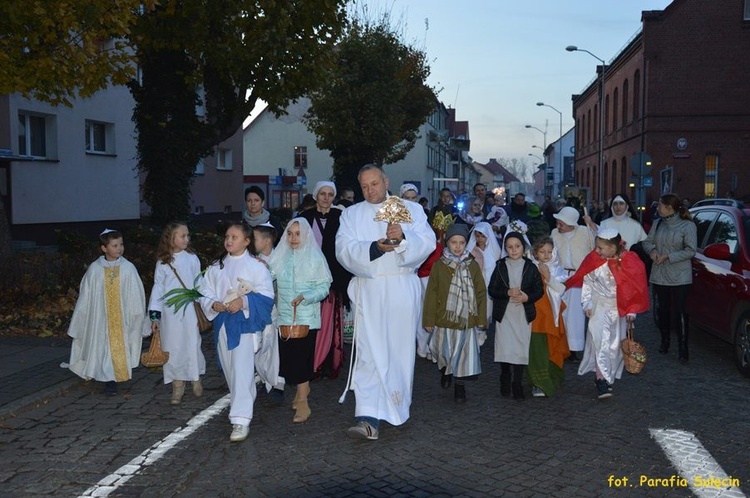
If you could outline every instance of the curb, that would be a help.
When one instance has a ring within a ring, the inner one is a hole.
[[[36,404],[41,402],[45,399],[54,397],[59,395],[75,386],[81,379],[76,377],[62,381],[36,392],[0,406],[0,421],[8,418],[12,418]]]

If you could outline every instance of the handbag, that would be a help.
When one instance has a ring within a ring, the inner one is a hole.
[[[141,355],[141,361],[144,366],[150,368],[162,366],[168,362],[169,358],[169,353],[162,350],[160,336],[158,329],[153,333],[150,344],[149,350]]]
[[[200,332],[206,332],[212,328],[213,326],[212,322],[207,318],[200,305],[196,301],[192,301],[194,306],[197,318],[197,322],[198,328]],[[184,283],[176,270],[171,264],[172,263],[167,263],[174,273],[183,288],[188,289]]]
[[[625,364],[625,369],[632,374],[637,374],[641,372],[647,361],[647,356],[645,348],[643,345],[635,341],[633,337],[634,329],[634,322],[629,322],[626,337],[621,343],[621,349],[623,353]]]
[[[297,305],[293,305],[293,316],[292,325],[279,325],[279,333],[282,339],[287,340],[291,339],[306,338],[309,332],[309,325],[297,325]]]

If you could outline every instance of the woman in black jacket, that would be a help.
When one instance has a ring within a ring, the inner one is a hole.
[[[531,260],[524,256],[526,245],[523,235],[517,232],[511,232],[505,235],[504,245],[508,255],[497,263],[489,283],[488,292],[494,301],[493,310],[493,317],[496,322],[494,361],[501,364],[500,388],[502,396],[508,397],[512,391],[514,399],[524,399],[522,380],[524,367],[528,364],[531,335],[531,323],[536,316],[535,302],[542,297],[544,290],[541,276],[536,266]],[[513,367],[511,377],[511,364]]]
[[[334,379],[338,376],[343,360],[343,308],[350,305],[346,290],[352,275],[342,267],[335,256],[335,241],[340,221],[342,210],[332,206],[336,193],[335,183],[328,181],[319,181],[312,192],[316,202],[316,207],[301,212],[299,216],[307,219],[313,229],[313,233],[325,257],[333,278],[328,298],[321,303],[321,327],[316,336],[314,366],[317,376]]]

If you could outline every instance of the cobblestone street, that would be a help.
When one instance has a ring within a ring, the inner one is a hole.
[[[137,458],[228,393],[217,369],[209,336],[204,342],[208,363],[204,398],[196,399],[188,393],[180,407],[169,406],[170,389],[162,384],[161,374],[139,367],[133,380],[114,399],[103,396],[100,384],[83,382],[59,367],[70,348],[64,344],[37,346],[48,349],[46,360],[14,373],[3,369],[0,415],[0,494],[5,497],[91,495],[129,497],[172,496],[546,496],[573,497],[626,496],[694,496],[694,489],[660,480],[680,476],[649,430],[676,429],[692,433],[728,476],[738,480],[740,489],[705,488],[700,496],[739,496],[750,487],[746,434],[750,433],[750,382],[738,374],[731,361],[731,347],[699,331],[694,331],[690,365],[678,364],[675,351],[665,356],[657,354],[657,335],[649,314],[638,318],[636,336],[651,354],[643,373],[637,376],[625,373],[615,385],[612,399],[597,400],[592,375],[576,376],[576,365],[566,364],[566,382],[554,398],[532,398],[528,388],[525,402],[499,396],[499,367],[492,362],[492,336],[482,350],[484,372],[478,381],[468,385],[468,403],[455,405],[452,390],[441,390],[436,365],[417,358],[411,420],[400,428],[383,424],[378,442],[363,442],[346,438],[345,429],[353,422],[354,402],[353,393],[342,406],[337,403],[346,378],[313,382],[311,400],[312,416],[306,424],[293,424],[290,404],[294,393],[288,388],[284,405],[275,405],[267,395],[259,393],[249,438],[243,443],[228,443],[230,427],[224,409],[175,445],[163,444],[146,458]],[[128,476],[118,488],[91,487],[115,482],[115,473]],[[13,348],[32,348],[29,344],[19,339]],[[129,462],[143,465],[122,469]]]

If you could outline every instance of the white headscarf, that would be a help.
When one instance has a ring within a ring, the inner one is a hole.
[[[547,293],[552,309],[555,326],[559,326],[561,303],[563,302],[562,293],[558,291],[559,285],[551,285],[548,281],[547,289]],[[568,276],[566,272],[560,267],[557,249],[552,242],[553,249],[551,260],[546,263],[550,273],[550,279],[562,284],[567,280]],[[537,267],[542,263],[536,259],[533,249],[529,257]]]
[[[332,277],[325,258],[320,248],[317,244],[313,233],[308,221],[304,218],[299,217],[291,220],[285,228],[278,245],[271,256],[269,263],[272,271],[277,277],[288,272],[293,272],[291,279],[295,282],[318,282],[324,280],[332,283]],[[287,241],[287,232],[294,223],[298,223],[300,228],[300,246],[294,250]],[[304,265],[291,265],[291,257],[295,257]]]
[[[483,255],[483,273],[487,284],[489,284],[489,278],[494,270],[496,262],[500,259],[502,250],[489,223],[485,222],[479,222],[474,227],[470,235],[467,245],[467,249],[470,253],[477,246],[475,232],[481,232],[487,239],[485,247],[482,251]]]
[[[419,195],[419,191],[417,187],[413,184],[409,183],[405,183],[400,187],[399,192],[399,197],[403,197],[404,193],[405,193],[410,190],[414,190],[415,191],[417,195]]]
[[[313,198],[317,200],[317,196],[321,188],[326,187],[330,187],[333,189],[334,197],[337,195],[337,190],[334,182],[328,181],[318,181],[315,186],[312,193]]]

